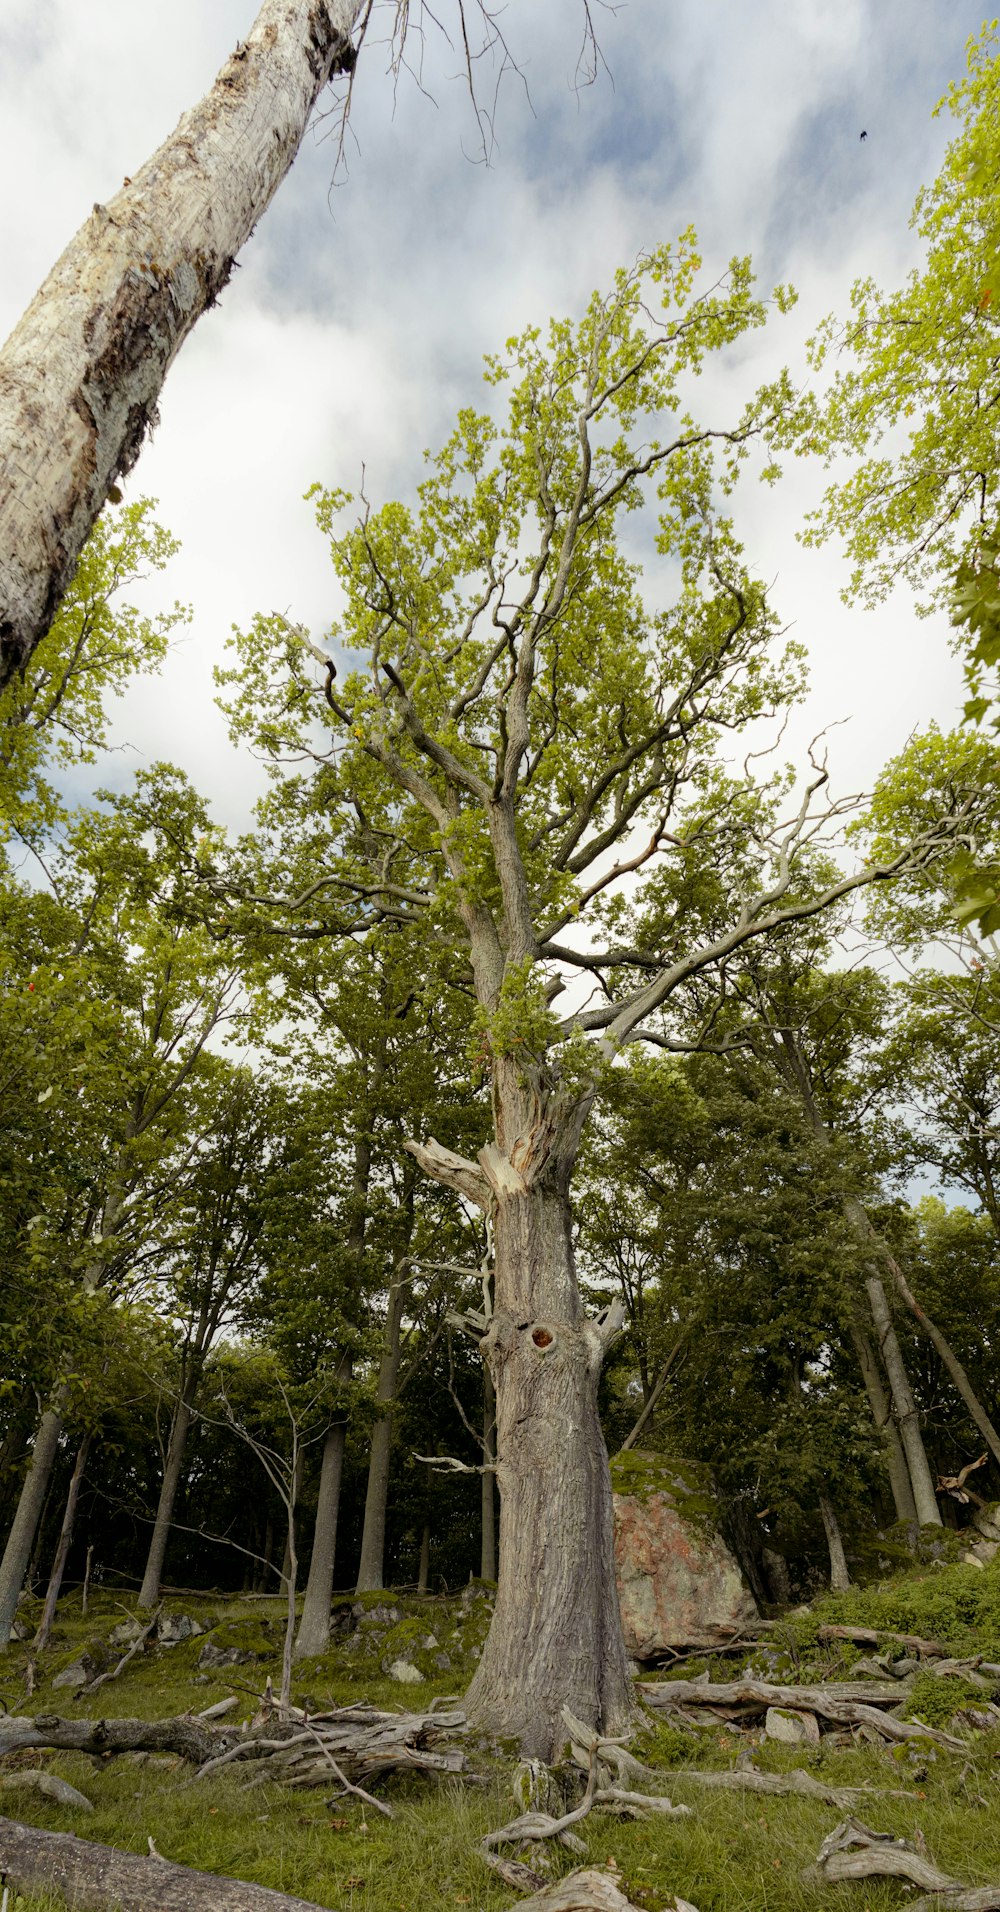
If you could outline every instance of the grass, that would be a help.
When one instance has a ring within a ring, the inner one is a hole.
[[[382,1788],[397,1810],[392,1821],[322,1790],[290,1793],[272,1782],[247,1790],[247,1769],[228,1771],[192,1786],[190,1768],[169,1758],[134,1756],[103,1761],[80,1755],[31,1752],[19,1762],[56,1771],[92,1798],[96,1810],[85,1818],[31,1793],[5,1792],[2,1810],[27,1822],[143,1853],[149,1836],[167,1859],[284,1889],[339,1912],[429,1912],[459,1906],[493,1912],[518,1902],[476,1856],[479,1838],[514,1815],[513,1762],[473,1745],[470,1760],[484,1784],[398,1776]],[[721,1729],[682,1733],[657,1720],[640,1746],[644,1757],[662,1769],[662,1790],[693,1809],[690,1819],[629,1822],[594,1816],[580,1827],[591,1863],[613,1862],[636,1905],[657,1912],[678,1894],[705,1912],[882,1912],[893,1912],[907,1901],[900,1883],[874,1880],[857,1887],[816,1887],[801,1876],[839,1816],[836,1810],[804,1799],[767,1799],[705,1792],[676,1772],[679,1765],[730,1767],[747,1739]],[[906,1798],[872,1797],[858,1812],[874,1828],[912,1837],[919,1827],[936,1862],[971,1884],[1000,1880],[1000,1733],[971,1734],[968,1755],[953,1756],[936,1747],[888,1750],[859,1744],[792,1749],[761,1739],[753,1751],[764,1770],[781,1771],[800,1763],[828,1783],[903,1789]],[[279,1670],[281,1624],[276,1602],[171,1601],[207,1626],[222,1619],[226,1637],[249,1637],[268,1654],[251,1664],[199,1672],[200,1639],[142,1656],[99,1694],[102,1714],[154,1716],[201,1709],[234,1690],[251,1713],[265,1677]],[[380,1671],[387,1628],[371,1647],[347,1652],[342,1639],[324,1659],[296,1670],[296,1694],[344,1703],[363,1696],[380,1705],[419,1706],[466,1685],[486,1620],[481,1602],[463,1619],[459,1602],[404,1600],[385,1597],[432,1633],[454,1661],[418,1685],[400,1686]],[[23,1645],[0,1657],[0,1698],[9,1710],[93,1715],[97,1704],[51,1688],[51,1676],[86,1644],[104,1640],[126,1605],[101,1592],[86,1619],[67,1601],[32,1700],[25,1700]],[[778,1652],[798,1655],[802,1677],[849,1672],[855,1653],[811,1646],[805,1636],[829,1611],[824,1603],[795,1621]],[[950,1587],[950,1576],[976,1570],[946,1567],[933,1576],[933,1591],[962,1605],[962,1589]],[[64,1912],[60,1901],[43,1897],[12,1901],[10,1912]],[[898,1595],[895,1611],[913,1611],[913,1590]],[[582,1862],[559,1850],[556,1873]],[[711,1666],[714,1678],[731,1677],[731,1661]]]

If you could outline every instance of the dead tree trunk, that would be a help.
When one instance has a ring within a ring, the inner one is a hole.
[[[352,63],[351,35],[359,0],[265,0],[248,39],[237,47],[203,100],[183,117],[175,131],[108,204],[96,206],[45,282],[0,353],[0,686],[24,665],[49,625],[113,480],[135,463],[170,364],[200,315],[216,301],[242,248],[294,159],[317,97],[334,72]]]
[[[200,1872],[155,1856],[140,1856],[78,1838],[73,1834],[45,1832],[0,1818],[0,1877],[19,1893],[56,1893],[78,1912],[106,1912],[111,1905],[123,1912],[318,1912],[316,1904],[253,1884]]]
[[[92,1438],[88,1433],[82,1440],[78,1449],[68,1491],[62,1524],[40,1622],[34,1643],[36,1651],[41,1651],[48,1645],[67,1558],[72,1540],[83,1477]]]
[[[608,1736],[628,1725],[635,1708],[622,1634],[615,1575],[610,1471],[597,1408],[598,1383],[607,1347],[620,1330],[623,1313],[620,1302],[595,1321],[586,1319],[575,1273],[568,1182],[590,1098],[571,1100],[529,1089],[514,1062],[494,1065],[494,1102],[497,1142],[482,1150],[478,1167],[436,1146],[408,1145],[426,1171],[477,1201],[493,1218],[495,1305],[482,1346],[497,1390],[497,1467],[503,1536],[494,1620],[466,1700],[470,1720],[488,1732],[517,1738],[527,1754],[551,1760],[566,1737],[562,1709]]]

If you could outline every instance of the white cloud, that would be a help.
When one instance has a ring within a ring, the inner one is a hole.
[[[156,686],[137,685],[122,709],[122,730],[145,757],[181,761],[231,821],[238,819],[257,781],[256,767],[231,755],[212,703],[211,672],[232,622],[278,608],[322,631],[334,603],[328,558],[301,494],[312,480],[355,486],[363,461],[374,498],[413,488],[425,445],[443,435],[458,403],[476,403],[479,359],[527,322],[574,310],[615,265],[695,221],[713,271],[734,252],[753,250],[765,275],[794,279],[803,297],[799,312],[732,370],[712,369],[700,399],[713,412],[785,356],[794,362],[817,315],[844,304],[850,279],[868,270],[895,280],[913,255],[905,218],[917,184],[934,170],[948,129],[928,117],[980,20],[969,0],[940,9],[930,0],[717,1],[696,9],[677,0],[640,0],[599,18],[613,77],[578,96],[571,87],[579,14],[576,0],[512,0],[503,18],[512,46],[523,50],[533,103],[512,83],[501,100],[497,161],[490,171],[461,158],[474,133],[454,56],[429,42],[427,81],[436,105],[403,79],[395,106],[374,57],[359,72],[350,178],[330,195],[331,142],[310,137],[221,301],[186,344],[164,390],[161,426],[130,480],[130,495],[152,491],[185,550],[158,591],[194,601],[197,622]],[[252,19],[253,0],[176,0],[167,14],[152,0],[104,0],[98,8],[9,0],[0,32],[0,330],[12,324],[77,223],[169,130]],[[958,678],[939,625],[916,624],[904,597],[874,617],[839,605],[843,568],[836,551],[802,552],[793,534],[822,477],[797,468],[789,484],[747,496],[740,521],[755,568],[774,580],[777,609],[811,648],[814,689],[795,744],[830,719],[853,713],[851,728],[831,740],[840,784],[868,782],[913,726],[954,711]]]

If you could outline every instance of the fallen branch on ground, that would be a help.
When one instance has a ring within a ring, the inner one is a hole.
[[[122,1912],[320,1912],[315,1904],[270,1889],[176,1865],[157,1857],[139,1856],[65,1834],[40,1831],[0,1817],[0,1875],[18,1892],[56,1892],[77,1912],[104,1912],[112,1904]]]
[[[330,1785],[330,1758],[336,1762],[342,1784],[358,1786],[394,1769],[454,1774],[465,1771],[465,1756],[456,1746],[441,1747],[439,1743],[465,1730],[465,1714],[438,1712],[422,1714],[384,1713],[373,1707],[356,1706],[250,1728],[235,1724],[218,1726],[186,1716],[157,1721],[129,1719],[67,1720],[51,1714],[33,1718],[0,1718],[0,1757],[24,1749],[41,1747],[103,1755],[135,1751],[171,1752],[196,1766],[198,1780],[235,1760],[265,1762],[267,1776],[294,1786]]]
[[[965,1743],[956,1736],[921,1723],[897,1719],[891,1711],[908,1698],[913,1686],[908,1682],[848,1682],[811,1686],[780,1686],[755,1679],[716,1684],[669,1680],[640,1686],[645,1701],[656,1710],[669,1712],[694,1707],[731,1722],[745,1722],[759,1718],[771,1707],[815,1714],[835,1724],[868,1726],[887,1740],[928,1739],[950,1751],[966,1751]]]
[[[878,1647],[883,1642],[902,1646],[919,1658],[951,1661],[952,1649],[944,1643],[898,1632],[854,1626],[828,1624],[819,1626],[817,1636],[819,1641],[826,1644],[841,1641],[859,1645]],[[975,1663],[983,1672],[1000,1676],[1000,1665],[976,1659]]]
[[[101,1686],[118,1678],[145,1645],[150,1636],[157,1627],[162,1610],[162,1602],[150,1620],[142,1630],[137,1638],[113,1668],[94,1677],[81,1688],[81,1697],[88,1696],[98,1690]]]
[[[58,1776],[39,1769],[20,1769],[14,1772],[0,1776],[0,1790],[32,1790],[54,1800],[61,1805],[89,1812],[94,1810],[92,1801],[75,1787]]]
[[[1000,1907],[1000,1886],[972,1887],[943,1873],[908,1840],[873,1831],[853,1816],[839,1823],[824,1841],[814,1865],[806,1875],[827,1882],[841,1882],[877,1877],[898,1877],[925,1888],[931,1896],[909,1904],[909,1912],[930,1912],[932,1908],[948,1908],[950,1912],[996,1912]]]
[[[515,1912],[638,1912],[633,1902],[626,1897],[612,1873],[594,1868],[586,1868],[572,1873],[562,1880],[545,1887],[534,1896],[521,1902]],[[676,1912],[695,1912],[684,1901],[676,1900]]]

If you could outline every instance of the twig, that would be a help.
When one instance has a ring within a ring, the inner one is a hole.
[[[395,1817],[392,1807],[387,1803],[378,1799],[363,1788],[348,1780],[318,1733],[310,1726],[306,1729],[312,1736],[338,1781],[346,1792],[358,1797],[388,1818]]]
[[[81,1693],[88,1695],[94,1692],[104,1684],[117,1679],[138,1652],[142,1649],[150,1635],[157,1626],[162,1610],[162,1602],[132,1645],[113,1669],[100,1674],[90,1681],[81,1689]]]

